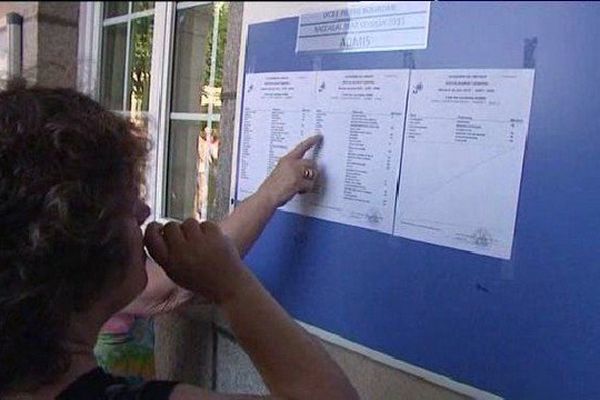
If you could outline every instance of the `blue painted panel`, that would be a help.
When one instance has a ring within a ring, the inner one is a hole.
[[[512,260],[505,261],[373,232],[278,211],[246,261],[292,316],[358,343],[457,380],[510,398],[545,399],[600,399],[600,297],[600,3],[536,3],[532,2],[444,3],[432,3],[428,49],[411,52],[416,68],[521,68],[524,64],[525,39],[538,38],[535,60],[536,77]],[[247,45],[246,72],[312,70],[315,66],[323,70],[406,67],[407,51],[349,54],[295,55],[297,17],[250,26]]]

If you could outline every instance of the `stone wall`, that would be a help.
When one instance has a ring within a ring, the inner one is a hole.
[[[0,2],[0,31],[6,29],[5,15],[14,11],[23,17],[22,40],[22,74],[30,84],[65,87],[75,87],[76,83],[77,67],[76,63],[77,57],[78,29],[79,2]]]

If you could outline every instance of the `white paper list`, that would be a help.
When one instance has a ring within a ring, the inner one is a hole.
[[[348,71],[324,71],[246,74],[238,191],[238,199],[242,199],[253,193],[275,165],[278,159],[306,137],[318,133],[325,137],[315,155],[320,167],[321,175],[313,193],[297,196],[282,209],[340,223],[391,233],[394,220],[395,190],[399,169],[401,143],[408,78],[408,70],[352,70]]]
[[[394,234],[402,237],[465,250],[481,254],[510,260],[513,240],[524,152],[528,127],[534,76],[533,70],[415,70],[411,73],[408,106]]]

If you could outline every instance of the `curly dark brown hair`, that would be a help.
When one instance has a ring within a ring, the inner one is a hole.
[[[0,392],[33,387],[54,381],[69,368],[69,356],[63,344],[71,314],[87,310],[112,279],[117,279],[125,272],[129,255],[123,231],[124,213],[131,209],[131,192],[135,196],[143,181],[143,173],[149,144],[144,135],[128,121],[109,112],[92,99],[73,90],[13,86],[0,93]]]

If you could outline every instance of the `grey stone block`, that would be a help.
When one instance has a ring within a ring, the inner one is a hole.
[[[212,305],[194,305],[182,311],[170,313],[156,318],[155,323],[155,360],[156,374],[158,379],[174,380],[199,386],[208,389],[213,388],[213,359],[214,345],[212,316],[213,310]]]
[[[269,393],[260,376],[249,357],[241,348],[228,334],[218,333],[218,348],[216,360],[216,390],[220,393],[232,393],[255,394],[265,395]]]

